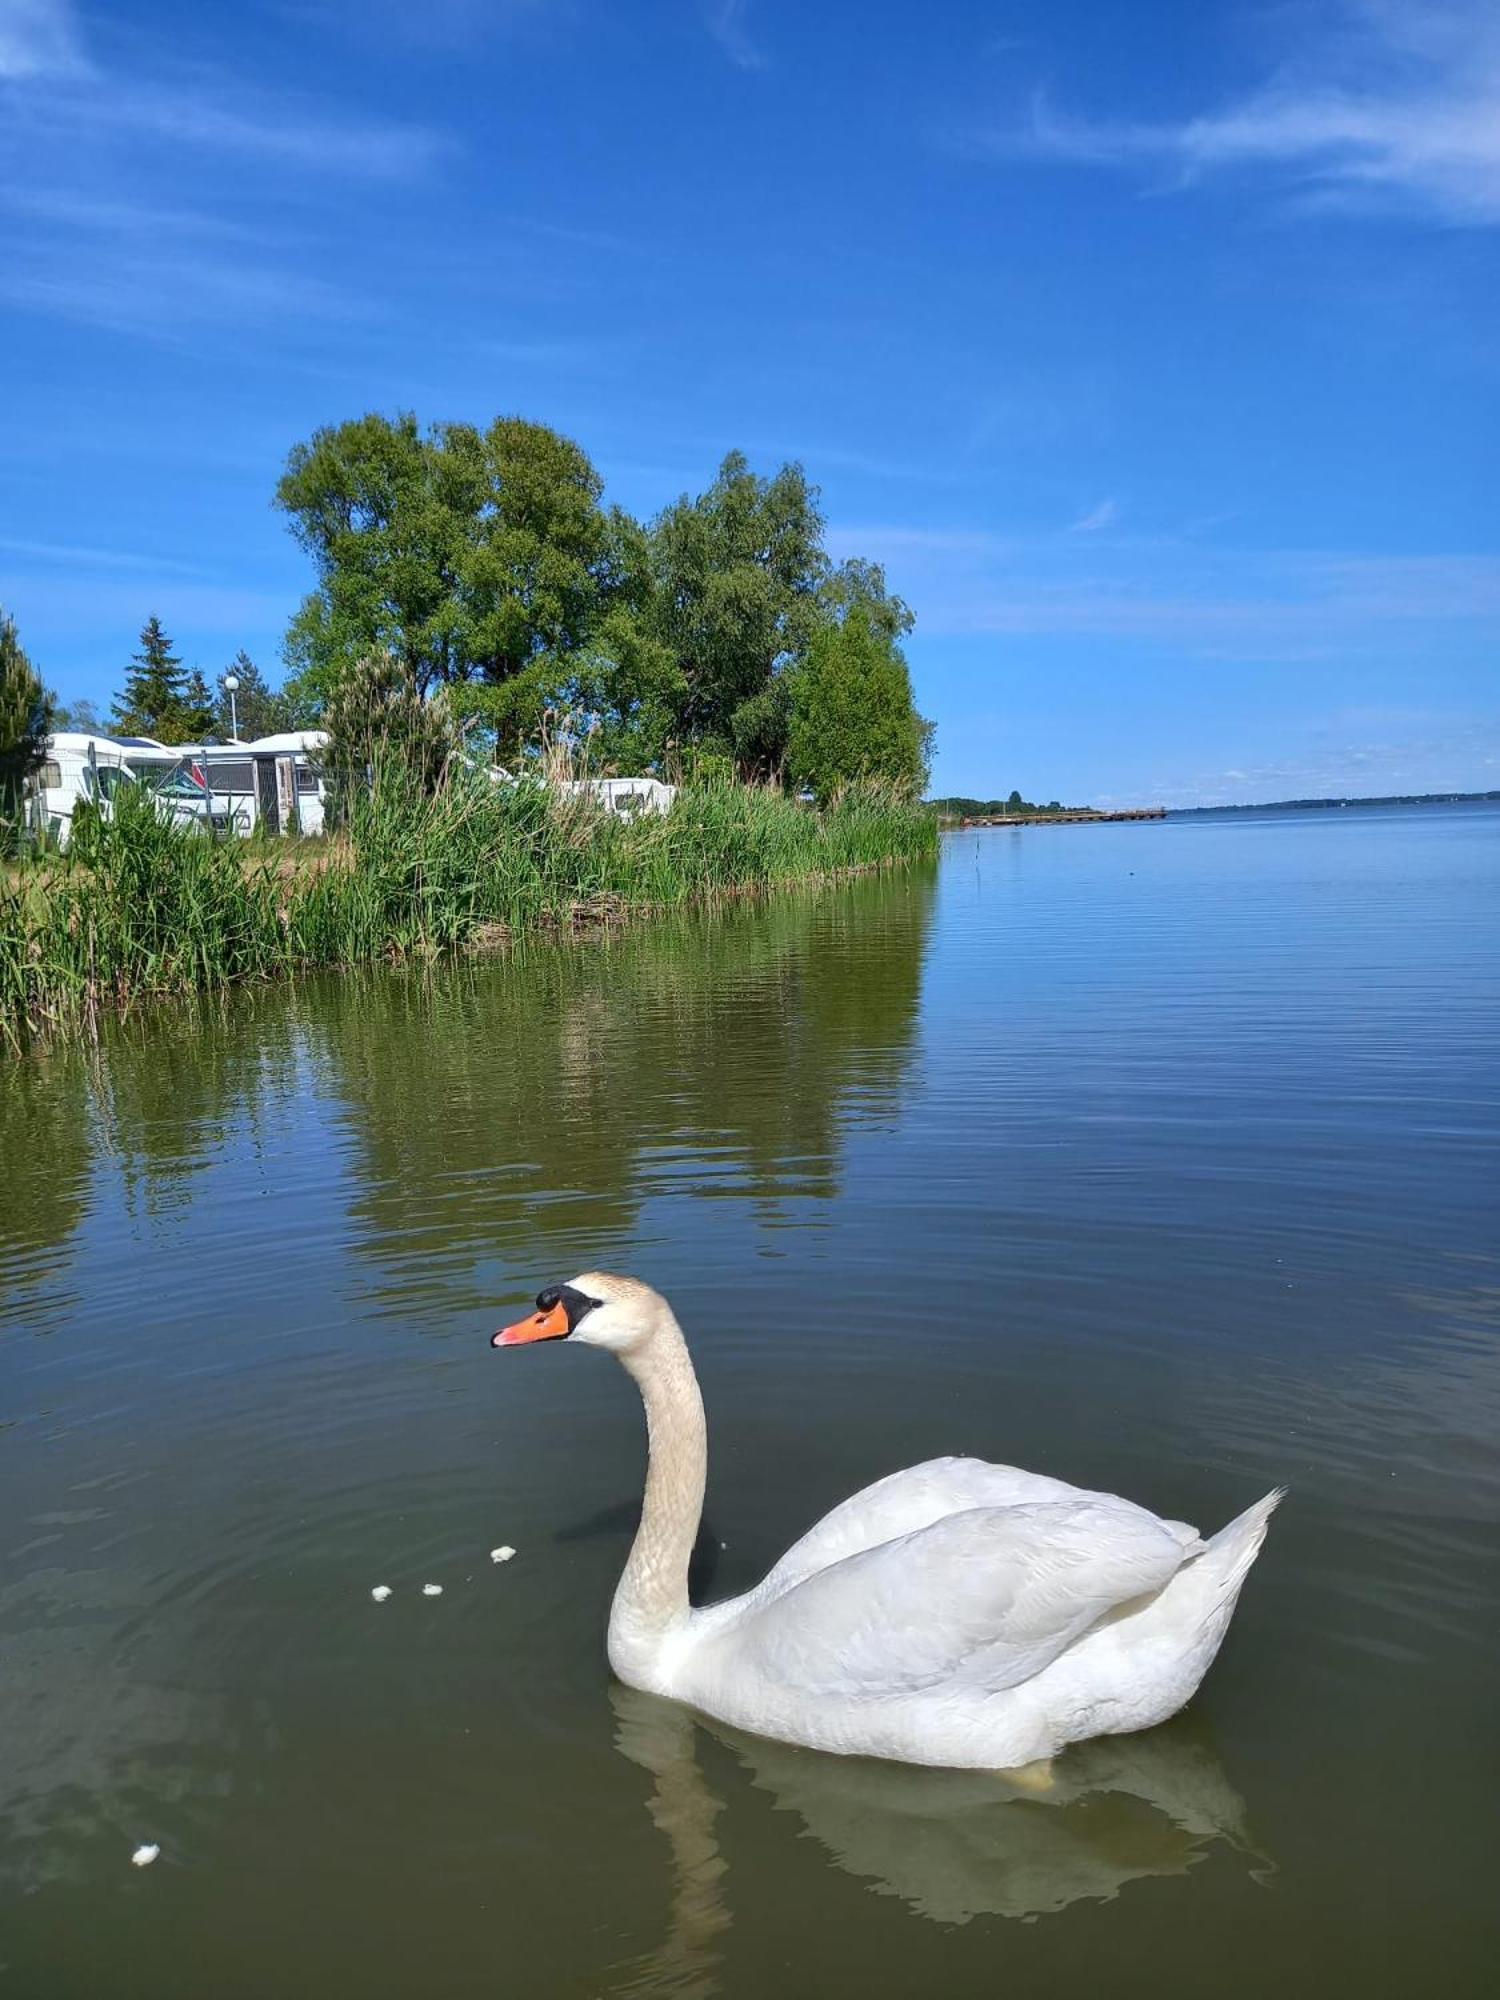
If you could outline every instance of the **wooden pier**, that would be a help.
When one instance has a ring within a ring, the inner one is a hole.
[[[1078,810],[1039,814],[1009,814],[962,818],[957,823],[961,828],[1027,826],[1066,823],[1083,823],[1157,821],[1166,818],[1166,809],[1157,807],[1116,811]]]

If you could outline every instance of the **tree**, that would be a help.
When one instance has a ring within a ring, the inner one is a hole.
[[[52,700],[19,642],[14,621],[0,609],[0,852],[11,846],[21,819],[26,782],[38,771],[45,760],[52,723]]]
[[[178,719],[176,735],[163,739],[169,741],[197,743],[213,737],[219,731],[214,701],[201,669],[194,667],[188,676],[181,713]]]
[[[570,713],[582,720],[589,733],[590,755],[602,767],[637,775],[663,766],[680,742],[681,714],[688,686],[670,647],[657,638],[629,605],[620,603],[603,617],[591,643],[581,653],[560,693]]]
[[[56,729],[84,733],[93,732],[101,734],[105,733],[105,727],[93,702],[84,698],[68,703],[60,703],[55,707],[54,724]]]
[[[113,705],[112,722],[118,734],[149,736],[163,742],[188,739],[192,733],[187,726],[190,713],[187,679],[156,614],[152,614],[140,633],[140,651],[132,657],[124,692]]]
[[[799,465],[786,465],[770,480],[753,475],[743,454],[733,451],[723,461],[713,485],[694,500],[685,495],[659,516],[650,529],[651,587],[646,615],[653,635],[669,649],[685,687],[680,720],[683,739],[731,753],[746,774],[778,767],[785,744],[776,738],[781,701],[767,692],[773,679],[804,651],[820,621],[819,592],[827,574],[817,496]]]
[[[422,791],[429,793],[437,788],[454,754],[455,736],[445,693],[425,699],[399,659],[390,654],[371,654],[351,665],[336,684],[326,703],[323,720],[330,737],[321,757],[328,784],[330,816],[335,823],[347,820],[354,798],[383,771],[398,776],[410,775]]]
[[[878,563],[856,557],[848,559],[829,572],[820,590],[820,601],[825,615],[842,624],[853,610],[863,611],[873,631],[894,644],[911,633],[915,625],[915,615],[903,600],[888,591],[883,566]]]
[[[216,732],[227,741],[237,733],[242,741],[251,741],[291,727],[286,698],[271,687],[258,666],[242,647],[225,672],[239,681],[232,705],[221,674],[214,709]]]
[[[454,423],[421,431],[410,413],[390,420],[374,414],[318,433],[291,453],[276,496],[317,567],[319,582],[292,622],[285,648],[298,699],[325,700],[344,672],[375,651],[394,656],[420,696],[436,685],[478,678],[498,687],[527,679],[528,692],[502,708],[501,726],[533,712],[535,688],[587,640],[612,586],[610,529],[599,504],[602,482],[580,447],[546,426],[500,417],[485,430]]]
[[[892,636],[873,627],[868,611],[858,606],[839,623],[828,622],[814,636],[804,659],[789,676],[791,700],[787,758],[793,779],[824,801],[845,783],[877,777],[914,792],[924,779],[922,722],[915,709],[906,661]]]

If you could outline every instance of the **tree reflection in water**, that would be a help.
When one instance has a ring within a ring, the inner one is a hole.
[[[533,946],[505,960],[443,967],[433,974],[349,980],[313,1031],[320,1062],[361,1155],[355,1193],[356,1246],[380,1265],[379,1299],[391,1312],[432,1314],[435,1290],[447,1289],[446,1307],[487,1308],[495,1293],[483,1261],[499,1255],[530,1272],[597,1257],[635,1229],[644,1202],[661,1192],[746,1199],[772,1224],[790,1203],[836,1195],[842,1134],[848,1123],[892,1110],[910,1064],[934,877],[922,870],[646,926],[577,946]]]

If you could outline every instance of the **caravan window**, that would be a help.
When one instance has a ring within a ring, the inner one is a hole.
[[[62,775],[60,765],[56,760],[49,759],[42,765],[40,776],[43,789],[59,789],[62,784]]]
[[[201,760],[200,767],[209,786],[216,792],[237,793],[251,793],[255,790],[252,764],[250,760],[221,760],[215,758]]]
[[[297,789],[299,793],[317,793],[320,774],[316,768],[300,764],[297,768]]]

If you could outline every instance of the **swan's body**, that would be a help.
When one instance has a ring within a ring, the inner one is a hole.
[[[1209,1541],[1130,1502],[1008,1467],[962,1458],[937,1459],[882,1479],[839,1505],[787,1552],[755,1590],[701,1610],[688,1604],[687,1571],[706,1488],[706,1429],[700,1393],[683,1336],[666,1302],[638,1281],[592,1273],[541,1295],[537,1316],[495,1337],[504,1345],[568,1335],[613,1350],[640,1386],[648,1420],[649,1462],[641,1524],[610,1610],[609,1663],[627,1685],[683,1701],[734,1726],[799,1745],[930,1765],[1014,1769],[1048,1758],[1069,1743],[1164,1722],[1191,1698],[1216,1653],[1280,1492],[1269,1494]]]

